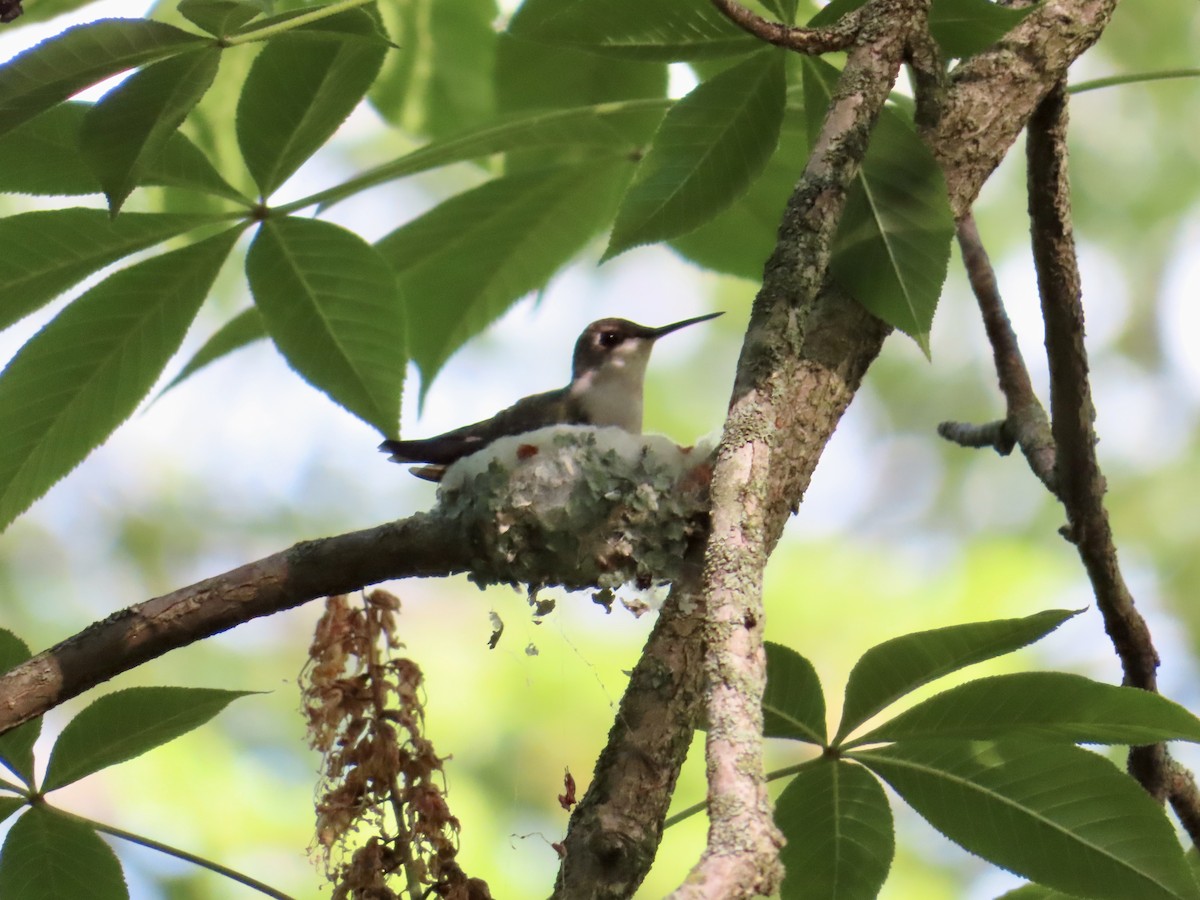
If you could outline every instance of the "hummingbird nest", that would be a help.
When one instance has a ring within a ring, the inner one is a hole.
[[[706,535],[712,462],[712,446],[679,447],[665,437],[634,435],[617,428],[559,425],[495,441],[485,449],[450,466],[438,492],[438,512],[460,521],[473,549],[470,576],[477,584],[525,584],[533,588],[561,586],[571,590],[615,588],[631,583],[643,588],[675,580],[680,575],[690,544]]]

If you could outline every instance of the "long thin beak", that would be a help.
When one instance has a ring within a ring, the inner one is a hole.
[[[655,340],[661,337],[690,325],[709,320],[724,314],[722,312],[716,312],[684,320],[657,328],[649,329],[651,338]]]

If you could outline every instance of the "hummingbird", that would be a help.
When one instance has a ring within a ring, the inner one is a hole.
[[[588,325],[576,342],[573,354],[571,380],[565,387],[526,397],[488,419],[429,438],[412,440],[386,440],[378,446],[393,462],[426,464],[409,470],[418,477],[439,482],[447,465],[483,449],[498,438],[520,434],[556,424],[615,426],[636,435],[642,432],[644,375],[652,348],[658,339],[684,327],[720,316],[720,311],[657,327],[644,326],[622,318],[603,318]]]

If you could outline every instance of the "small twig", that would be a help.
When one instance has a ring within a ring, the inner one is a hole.
[[[845,50],[853,45],[861,28],[863,17],[863,7],[849,13],[830,26],[819,28],[794,27],[768,20],[747,9],[735,0],[712,0],[714,6],[732,22],[747,32],[767,43],[808,55],[816,55]]]
[[[1028,192],[1034,255],[1045,326],[1045,340],[1050,373],[1052,428],[1057,453],[1055,485],[1068,516],[1068,536],[1076,546],[1090,580],[1107,631],[1121,661],[1126,684],[1152,691],[1157,689],[1156,671],[1159,661],[1148,626],[1137,608],[1119,567],[1114,539],[1103,497],[1107,487],[1095,453],[1094,409],[1089,381],[1080,280],[1073,237],[1067,164],[1067,98],[1064,82],[1059,82],[1041,103],[1028,124]],[[1194,843],[1200,842],[1200,797],[1190,773],[1171,759],[1164,744],[1130,748],[1128,771],[1159,801],[1168,798]]]
[[[941,422],[937,427],[937,433],[943,438],[966,448],[977,449],[990,447],[1003,457],[1009,455],[1017,443],[1007,419],[980,424],[952,421]]]
[[[1036,395],[1014,331],[1005,309],[994,272],[979,235],[973,216],[968,212],[958,223],[957,234],[967,275],[979,307],[987,336],[992,349],[1000,389],[1006,401],[1006,416],[1002,422],[979,426],[949,422],[940,424],[938,432],[942,437],[968,447],[992,446],[1000,455],[1008,455],[1015,443],[1021,447],[1031,469],[1051,492],[1055,492],[1055,448],[1048,417]]]

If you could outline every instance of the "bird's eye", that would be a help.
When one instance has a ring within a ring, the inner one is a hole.
[[[617,346],[622,342],[623,338],[621,334],[615,331],[604,331],[599,334],[599,341],[601,347],[610,348]]]

